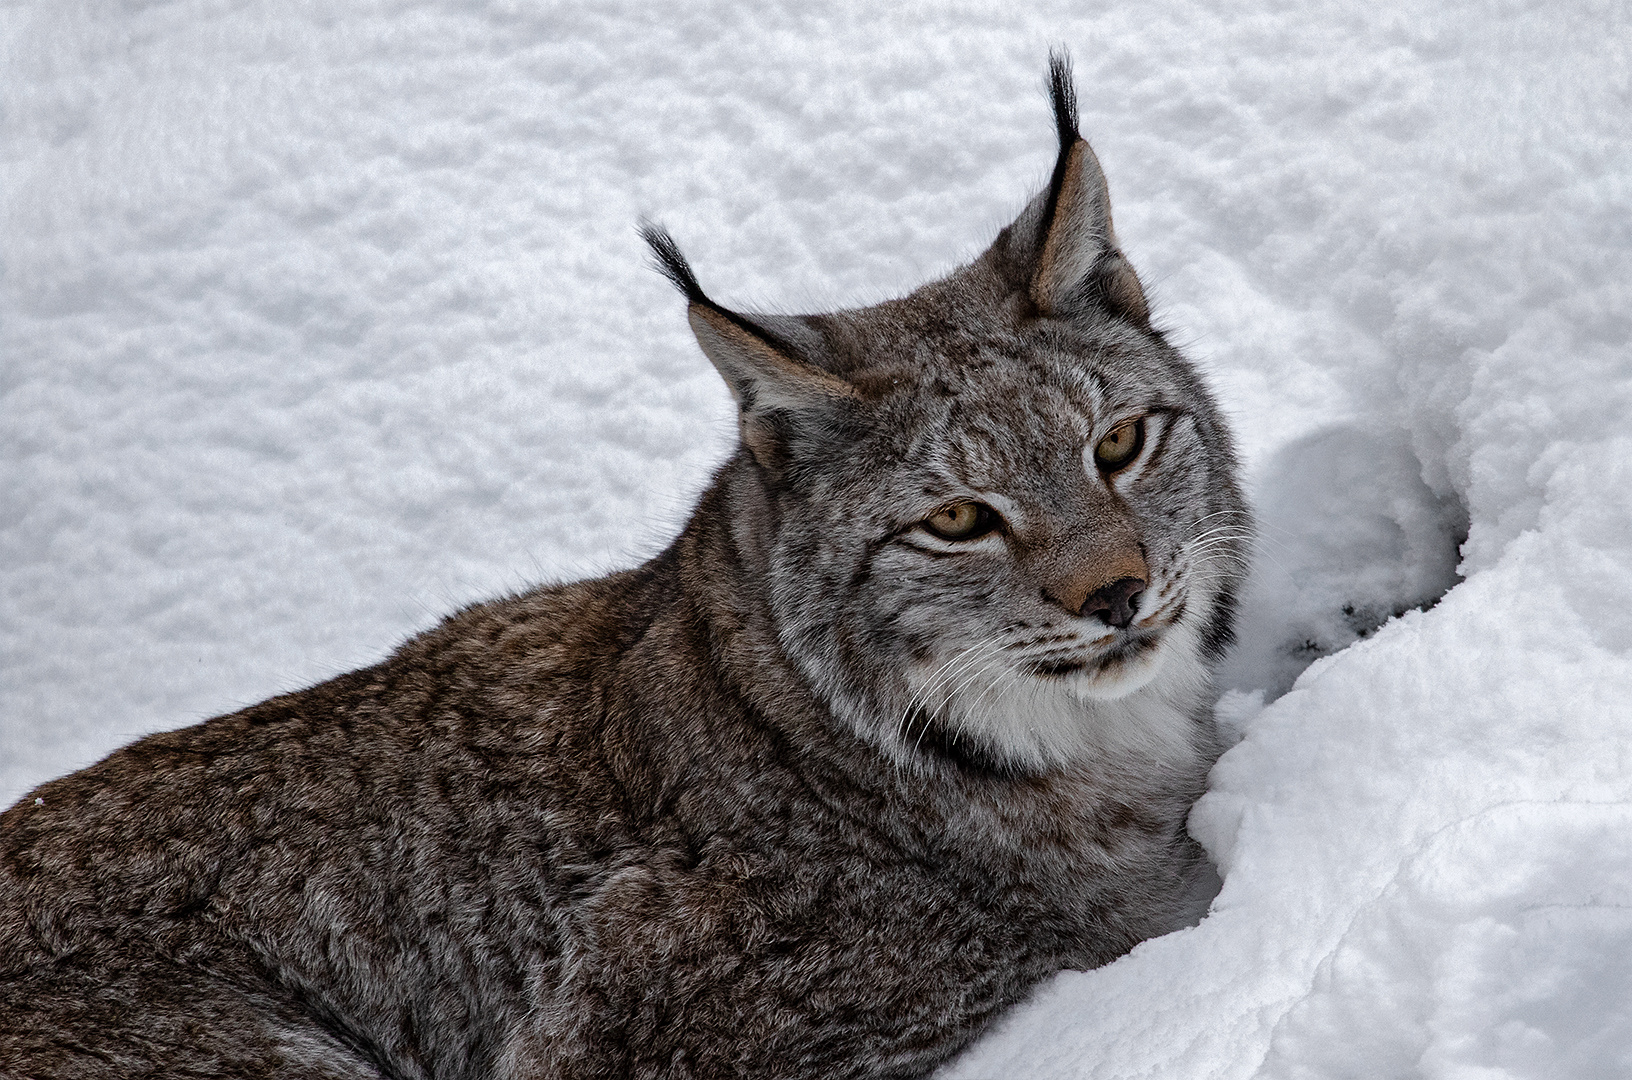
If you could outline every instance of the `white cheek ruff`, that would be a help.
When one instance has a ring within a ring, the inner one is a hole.
[[[912,677],[920,704],[949,728],[1005,758],[1037,770],[1086,761],[1192,768],[1201,754],[1194,717],[1205,704],[1211,683],[1209,669],[1201,654],[1200,629],[1188,618],[1170,627],[1158,644],[1137,656],[1107,668],[1060,676],[1039,676],[1017,668],[999,648],[965,655],[948,670],[918,672]]]

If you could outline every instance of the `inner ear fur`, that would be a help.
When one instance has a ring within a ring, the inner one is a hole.
[[[856,389],[844,380],[793,358],[738,317],[714,306],[692,303],[687,316],[698,343],[727,384],[739,408],[739,432],[743,443],[764,468],[779,469],[785,458],[787,441],[798,429],[822,423],[834,408],[859,399]]]
[[[1069,59],[1059,50],[1050,56],[1050,93],[1060,145],[1040,226],[1039,252],[1029,287],[1030,297],[1042,314],[1062,317],[1080,313],[1085,305],[1097,302],[1142,327],[1149,325],[1148,306],[1138,276],[1117,246],[1107,185],[1097,157],[1078,131],[1077,106]]]
[[[657,261],[657,267],[689,299],[688,319],[700,347],[723,378],[739,407],[739,431],[743,443],[762,466],[778,472],[786,460],[789,439],[803,429],[813,429],[831,420],[834,408],[860,399],[851,383],[796,358],[794,349],[780,340],[775,333],[720,305],[705,294],[677,244],[667,232],[648,221],[641,230]]]

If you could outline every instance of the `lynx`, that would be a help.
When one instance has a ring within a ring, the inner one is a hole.
[[[0,1072],[9,1077],[654,1078],[922,1077],[1051,972],[1100,965],[1201,915],[1216,879],[1184,825],[1216,752],[1209,673],[1227,643],[1249,526],[1225,425],[1196,372],[1151,323],[1141,282],[1118,248],[1099,162],[1079,133],[1069,63],[1056,54],[1049,77],[1060,152],[1048,186],[976,261],[898,301],[810,316],[741,314],[709,298],[670,235],[645,227],[657,264],[686,297],[691,328],[738,403],[741,439],[671,546],[639,568],[472,606],[405,644],[382,664],[191,727],[145,738],[83,771],[43,785],[0,816]]]

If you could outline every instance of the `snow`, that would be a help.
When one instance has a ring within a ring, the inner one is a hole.
[[[690,341],[677,297],[646,265],[633,224],[645,212],[671,227],[712,292],[728,303],[808,310],[896,295],[974,255],[1047,176],[1053,139],[1040,84],[1049,44],[1073,48],[1087,131],[1109,175],[1120,234],[1165,324],[1208,371],[1237,427],[1265,533],[1219,715],[1241,741],[1221,760],[1191,826],[1218,859],[1226,884],[1207,920],[1094,972],[1060,974],[944,1074],[948,1077],[1590,1077],[1632,1074],[1632,663],[1632,8],[1621,2],[1281,3],[896,7],[845,0],[778,6],[484,3],[8,0],[0,8],[0,721],[0,802],[146,732],[192,722],[369,662],[459,604],[530,584],[625,566],[661,548],[733,438],[728,396]]]

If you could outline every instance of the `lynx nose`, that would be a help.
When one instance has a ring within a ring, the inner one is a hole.
[[[1087,598],[1080,612],[1081,616],[1097,615],[1100,620],[1110,626],[1125,629],[1131,624],[1136,613],[1139,600],[1146,587],[1145,580],[1135,577],[1123,577],[1104,586]]]

